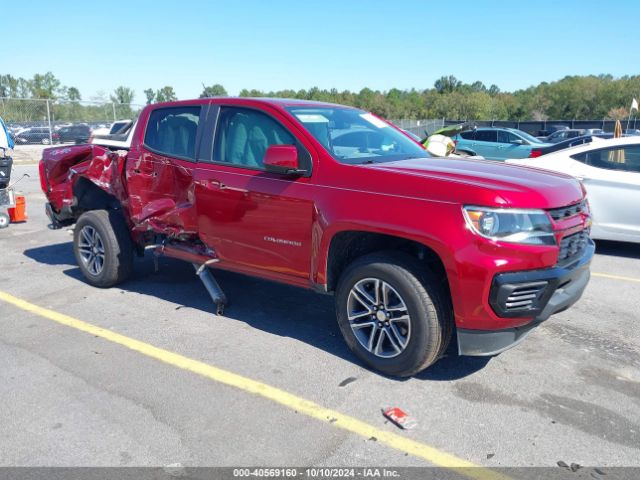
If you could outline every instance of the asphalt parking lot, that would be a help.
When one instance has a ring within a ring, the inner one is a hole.
[[[640,465],[640,245],[600,242],[592,268],[593,276],[583,299],[573,308],[551,318],[518,347],[493,358],[457,358],[452,354],[415,378],[398,381],[364,369],[343,342],[335,321],[331,297],[228,273],[216,274],[231,303],[224,316],[213,316],[214,308],[190,265],[161,258],[157,274],[150,259],[137,261],[135,278],[117,288],[98,290],[84,283],[73,256],[69,230],[48,230],[35,166],[16,166],[13,179],[26,172],[32,176],[18,185],[26,194],[29,220],[0,231],[0,292],[79,322],[66,326],[36,310],[0,299],[0,425],[0,466],[163,466],[177,463],[188,466],[401,466],[450,465],[462,460],[484,466],[555,466],[560,462],[603,467]],[[401,406],[419,425],[407,432],[385,422],[379,409],[386,406]],[[175,357],[152,358],[150,348],[132,349],[132,340],[189,359],[180,366]],[[302,398],[328,409],[327,418],[319,418]],[[208,366],[208,376],[184,367],[190,362]],[[86,324],[103,329],[94,331],[77,327]],[[254,381],[268,385],[261,390]]]

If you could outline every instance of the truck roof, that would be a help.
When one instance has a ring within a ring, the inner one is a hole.
[[[326,102],[299,99],[268,97],[210,97],[208,98],[202,98],[153,104],[154,107],[163,106],[188,105],[198,105],[210,101],[214,103],[252,104],[259,103],[277,106],[282,108],[292,106],[326,107],[346,109],[351,107],[343,105]]]

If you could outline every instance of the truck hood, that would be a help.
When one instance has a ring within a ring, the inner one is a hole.
[[[477,204],[526,208],[556,208],[579,202],[585,196],[580,183],[573,177],[560,173],[490,161],[444,158],[430,158],[426,159],[414,159],[378,164],[371,164],[366,167],[391,174],[427,181],[428,185],[423,183],[422,191],[430,197],[434,194],[440,197],[433,200],[452,200],[465,204]],[[412,182],[400,182],[406,187]],[[460,188],[455,188],[453,184],[458,184]]]

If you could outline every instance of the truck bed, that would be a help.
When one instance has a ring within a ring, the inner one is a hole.
[[[47,192],[48,198],[54,213],[61,219],[70,218],[72,208],[77,200],[74,186],[80,178],[84,178],[97,186],[107,194],[112,196],[121,202],[125,202],[127,195],[123,174],[126,157],[126,153],[114,152],[104,147],[96,145],[85,144],[74,146],[56,147],[45,149],[40,164],[40,175],[43,191]]]
[[[57,147],[45,149],[40,164],[40,175],[43,189],[47,194],[49,201],[48,212],[54,227],[73,223],[83,211],[96,208],[121,209],[131,229],[132,237],[136,238],[143,234],[160,234],[169,238],[182,237],[198,239],[194,217],[194,204],[189,199],[189,193],[193,186],[191,177],[185,178],[183,182],[174,182],[160,176],[156,179],[163,183],[163,187],[169,185],[173,186],[173,191],[156,199],[146,199],[139,185],[128,186],[126,175],[126,168],[128,152],[120,149],[114,151],[108,147],[91,144],[73,146]]]

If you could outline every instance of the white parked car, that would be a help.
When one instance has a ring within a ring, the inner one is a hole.
[[[97,134],[98,130],[93,131],[88,143],[99,145],[114,150],[128,150],[131,144],[132,138],[135,128],[136,122],[129,120],[122,121],[116,122],[111,126],[110,132],[115,132],[117,133]]]
[[[530,166],[569,174],[581,180],[587,191],[593,219],[592,237],[596,239],[635,242],[640,243],[640,137],[624,137],[585,144],[530,159],[507,160],[508,163]]]

